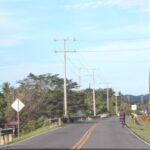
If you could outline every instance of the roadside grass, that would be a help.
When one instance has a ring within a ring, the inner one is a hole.
[[[45,127],[40,128],[25,134],[20,135],[20,137],[19,138],[14,136],[13,135],[13,139],[12,142],[7,143],[6,145],[7,145],[18,142],[19,141],[21,141],[31,137],[39,135],[43,133],[47,133],[45,132],[50,131],[53,129],[58,128],[56,127],[45,126]]]
[[[134,122],[133,118],[132,120],[128,121],[130,120],[127,121],[127,126],[136,134],[147,142],[150,143],[150,123],[143,123],[139,122],[141,123],[135,122]]]

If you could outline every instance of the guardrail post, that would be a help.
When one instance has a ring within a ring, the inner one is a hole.
[[[58,121],[58,126],[61,126],[62,124],[61,118],[59,118]]]
[[[2,136],[4,136],[4,142],[5,144],[8,143],[8,135],[7,134]]]
[[[0,132],[0,145],[2,145],[7,144],[7,143],[12,141],[12,135],[13,131],[12,128],[7,128],[9,129],[1,129]]]
[[[12,134],[8,134],[8,141],[11,142],[12,142]]]
[[[4,145],[4,138],[1,134],[0,139],[0,145]]]

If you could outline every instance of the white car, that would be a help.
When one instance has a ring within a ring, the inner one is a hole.
[[[101,118],[105,118],[109,117],[109,114],[101,114],[100,116]]]

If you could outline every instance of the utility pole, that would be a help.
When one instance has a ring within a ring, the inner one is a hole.
[[[106,84],[107,86],[107,93],[106,91],[107,97],[107,112],[109,112],[109,86],[110,82],[106,82],[102,83],[99,84]]]
[[[55,53],[64,53],[64,116],[67,117],[68,116],[67,105],[67,91],[66,80],[67,72],[66,74],[67,70],[67,63],[65,62],[67,62],[66,58],[67,60],[66,53],[69,52],[76,52],[74,51],[67,51],[66,48],[66,43],[69,41],[76,41],[74,40],[68,39],[64,39],[58,40],[56,39],[53,41],[58,42],[63,42],[64,50],[62,51],[55,51]]]
[[[92,72],[92,76],[93,80],[92,78],[93,82],[93,115],[96,116],[96,108],[95,95],[95,79],[94,75],[95,77],[94,72],[96,69],[89,69],[89,68],[86,70],[91,70]]]
[[[94,68],[93,71],[93,112],[95,117],[96,115],[96,110],[95,97],[95,83],[94,72]]]
[[[141,95],[141,107],[142,113],[144,113],[143,106],[143,95]]]
[[[129,104],[131,104],[130,97],[128,94],[127,98],[129,102]]]
[[[109,112],[109,90],[107,85],[107,112]]]
[[[79,89],[81,92],[81,86],[82,88],[81,81],[81,72],[82,68],[79,68]]]
[[[89,93],[88,91],[89,103],[88,102],[89,106],[88,109],[89,107],[89,112],[91,116],[92,113],[92,108],[91,110],[92,104],[92,100],[91,87],[91,83],[89,83]]]
[[[115,93],[116,97],[116,116],[118,113],[118,99],[117,101],[118,92]]]
[[[92,75],[93,85],[93,93],[92,91],[93,99],[93,115],[96,116],[96,108],[95,95],[95,78],[94,71],[97,69],[91,68],[86,68],[86,70],[91,70],[92,71]],[[90,89],[90,86],[89,87]]]

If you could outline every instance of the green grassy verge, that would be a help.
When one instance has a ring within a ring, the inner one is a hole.
[[[134,120],[130,120],[132,121],[127,121],[127,126],[135,133],[140,137],[149,143],[150,143],[150,123],[143,123],[137,124],[139,123],[134,123]]]
[[[13,137],[13,141],[7,144],[11,144],[22,140],[38,135],[39,135],[43,133],[47,133],[46,132],[51,130],[57,127],[50,128],[50,126],[46,126],[41,128],[40,128],[33,131],[32,132],[21,135],[20,135],[19,139],[18,137]]]

